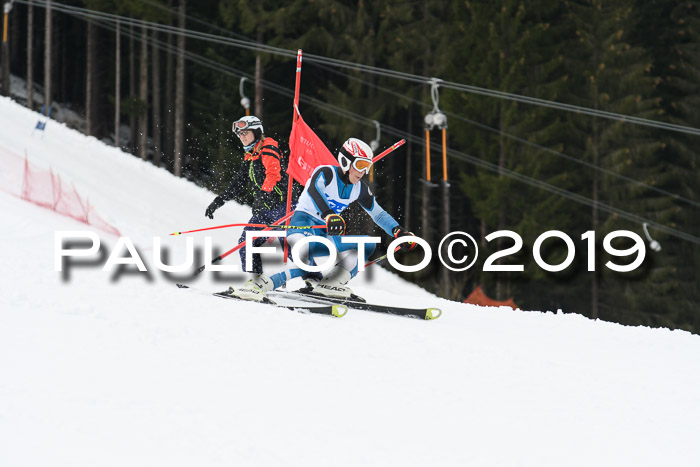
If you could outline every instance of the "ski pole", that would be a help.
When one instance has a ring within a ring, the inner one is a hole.
[[[168,235],[175,236],[204,231],[220,229],[232,227],[258,226],[253,224],[239,223],[234,224],[230,224],[213,227],[178,232],[174,232]]]
[[[301,230],[308,229],[327,229],[327,225],[323,224],[324,225],[305,225],[301,226],[291,225],[278,225],[270,224],[268,225],[259,225],[262,226],[267,226],[275,228],[284,229],[297,229]]]
[[[317,229],[321,228],[326,229],[328,225],[322,224],[324,225],[304,225],[300,226],[296,225],[272,224],[247,224],[248,226],[255,227],[266,227],[282,229],[297,229],[301,230],[308,229]]]
[[[245,246],[247,242],[243,241],[235,247],[228,251],[220,255],[216,258],[211,261],[211,265],[220,261],[224,258],[237,251]],[[204,271],[207,265],[203,265],[196,269],[195,275],[200,273]],[[272,230],[271,226],[263,229],[264,231]]]
[[[384,260],[388,257],[388,252],[383,255],[370,262],[366,263],[364,267],[367,268],[367,267],[380,262]],[[400,251],[401,247],[399,246],[394,249],[394,252]]]
[[[237,224],[230,224],[207,228],[191,230],[190,231],[176,232],[170,234],[171,236],[173,235],[177,236],[178,235],[197,232],[204,231],[220,229],[224,228],[250,225],[243,223],[239,223]],[[278,224],[283,222],[289,219],[293,215],[294,211],[292,211],[274,222],[272,225]]]
[[[395,143],[377,156],[373,158],[373,163],[375,163],[404,144],[405,144],[406,140],[405,139],[401,139],[401,140]]]
[[[168,235],[174,236],[196,232],[229,227],[247,227],[264,228],[266,227],[282,229],[299,229],[301,230],[306,229],[327,228],[326,224],[322,225],[300,226],[277,224],[263,224],[241,223],[236,224],[231,224],[210,228],[191,230],[189,231],[175,232]]]
[[[224,258],[237,251],[245,246],[247,242],[243,241],[237,245],[237,246],[213,259],[211,263],[213,264],[220,261]],[[293,211],[288,214],[277,220],[273,225],[278,225],[290,218],[294,213],[296,211]],[[207,265],[203,265],[196,269],[195,274],[196,275],[204,271]],[[263,232],[264,231],[272,230],[273,227],[267,227],[263,228]]]
[[[374,264],[378,263],[382,261],[388,257],[388,254],[383,254],[385,255],[381,256],[378,258],[365,264],[364,267],[366,268]]]

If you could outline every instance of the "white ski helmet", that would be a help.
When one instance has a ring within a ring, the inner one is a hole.
[[[352,165],[357,171],[368,173],[372,165],[373,159],[373,152],[370,146],[361,140],[356,138],[349,138],[342,146],[337,156],[338,161],[343,171],[347,172]]]
[[[238,120],[233,122],[232,130],[237,136],[241,131],[248,130],[253,130],[258,138],[260,134],[264,133],[264,131],[261,120],[254,116],[244,116]],[[259,129],[259,133],[254,131]]]

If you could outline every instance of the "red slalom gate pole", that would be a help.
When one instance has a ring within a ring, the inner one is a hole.
[[[300,89],[301,70],[302,62],[302,49],[298,49],[296,70],[295,87],[295,92],[293,106],[293,124],[298,120],[298,108]],[[291,201],[293,189],[294,178],[290,175],[288,176],[287,202],[286,209],[287,214],[291,211]],[[284,264],[287,264],[288,250],[288,244],[285,237],[284,244]]]
[[[286,212],[290,214],[291,208],[291,201],[293,189],[294,178],[290,175],[288,175],[288,182],[287,199]],[[286,266],[288,254],[288,244],[285,236],[284,243],[284,263]]]
[[[295,92],[293,106],[293,124],[297,120],[298,116],[297,115],[297,110],[299,102],[300,86],[301,73],[302,61],[302,50],[298,48],[297,60],[296,73],[295,88]]]
[[[377,156],[373,158],[373,163],[375,163],[407,142],[406,141],[405,139],[401,139],[401,140],[395,143]]]

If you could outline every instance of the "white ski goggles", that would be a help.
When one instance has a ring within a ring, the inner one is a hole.
[[[373,164],[372,160],[361,158],[355,158],[351,163],[351,159],[344,154],[342,149],[338,157],[341,168],[345,171],[349,170],[350,166],[356,169],[357,171],[365,173],[369,173],[370,170]]]

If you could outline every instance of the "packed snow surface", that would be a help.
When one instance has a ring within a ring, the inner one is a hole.
[[[342,319],[302,314],[269,306],[225,300],[174,287],[175,279],[155,269],[153,237],[159,237],[172,265],[184,259],[185,236],[169,237],[168,233],[248,220],[249,208],[230,202],[210,221],[203,212],[215,195],[146,162],[50,121],[43,137],[32,130],[39,115],[0,97],[0,148],[60,174],[94,205],[102,217],[133,241],[150,272],[101,271],[104,259],[60,273],[54,269],[56,231],[89,231],[91,227],[19,199],[6,184],[0,192],[0,237],[2,265],[0,303],[0,466],[322,466],[700,466],[700,337],[686,332],[615,325],[570,314],[477,307],[440,299],[376,266],[350,285],[372,302],[441,307],[444,313],[437,321],[421,321],[352,310]],[[245,281],[244,273],[204,273],[190,284],[213,292]],[[207,231],[220,252],[236,245],[240,229]],[[117,244],[117,238],[98,231],[105,257]],[[193,234],[194,245],[202,247],[205,234]],[[224,264],[239,264],[232,255]]]

